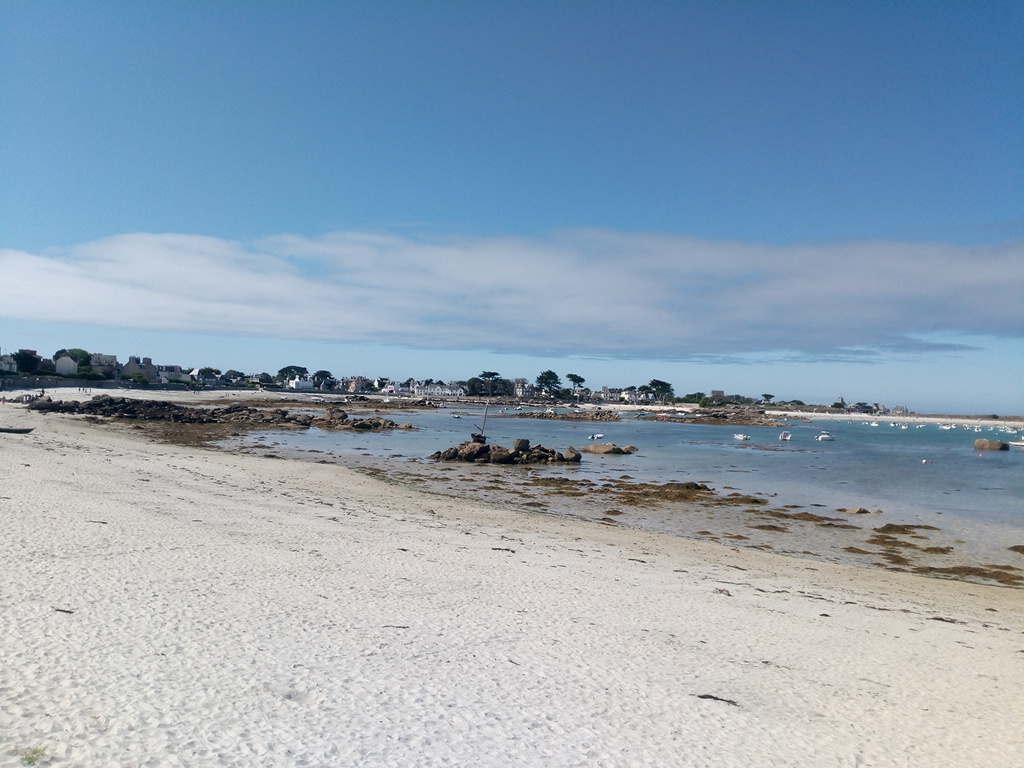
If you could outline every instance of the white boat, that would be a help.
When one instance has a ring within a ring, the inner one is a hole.
[[[736,433],[735,435],[734,433],[734,438],[738,440],[751,440],[750,436],[742,433]]]
[[[793,438],[789,431],[783,431],[779,436],[779,440],[784,441],[789,441]]]
[[[596,433],[588,436],[588,439],[600,439],[604,437],[604,433]]]
[[[819,435],[815,437],[815,440],[820,441],[834,441],[834,437],[831,433],[826,431],[822,431]]]

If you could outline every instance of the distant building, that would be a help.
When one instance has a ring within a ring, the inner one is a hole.
[[[119,372],[119,364],[115,355],[107,355],[98,353],[90,355],[90,367],[93,373],[97,373],[105,376],[112,377]]]
[[[456,385],[446,385],[442,383],[433,383],[429,385],[425,385],[417,381],[412,388],[412,394],[418,397],[465,397],[467,393],[463,387]]]
[[[164,365],[157,365],[156,368],[159,381],[164,384],[176,382],[186,382],[189,378],[187,374],[183,372],[180,366],[174,365],[170,366]]]
[[[356,376],[346,380],[343,378],[340,388],[350,393],[357,393],[366,391],[370,383],[369,380],[361,376]]]
[[[65,376],[72,376],[78,374],[78,362],[68,355],[63,355],[54,360],[54,368],[56,373]]]
[[[156,381],[159,378],[156,366],[152,363],[151,358],[147,357],[141,359],[137,356],[130,356],[128,361],[122,368],[121,373],[123,377],[131,377],[135,375],[140,375],[150,382]]]
[[[315,387],[313,379],[307,374],[303,376],[296,376],[286,382],[285,386],[290,389],[305,391],[312,391]]]
[[[5,355],[0,355],[0,372],[17,373],[17,366],[14,357],[9,354]]]

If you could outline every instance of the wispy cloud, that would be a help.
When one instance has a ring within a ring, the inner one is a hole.
[[[246,243],[185,234],[125,234],[45,254],[0,249],[0,273],[5,277],[0,316],[22,320],[76,322],[121,327],[395,344],[421,348],[674,359],[705,359],[765,352],[808,359],[867,359],[881,351],[944,350],[924,340],[939,333],[1024,337],[1024,241],[992,246],[874,242],[777,246],[700,240],[686,237],[588,229],[562,231],[547,237],[459,237],[414,239],[383,233],[341,232],[314,238],[284,235]]]

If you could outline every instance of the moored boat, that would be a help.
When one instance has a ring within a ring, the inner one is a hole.
[[[788,441],[792,439],[792,434],[788,431],[783,431],[779,436],[779,440],[784,441]]]
[[[750,440],[750,436],[742,433],[736,433],[735,435],[734,433],[734,438],[738,440]]]
[[[834,441],[834,436],[830,432],[826,431],[822,431],[819,435],[815,437],[815,440],[820,441]]]

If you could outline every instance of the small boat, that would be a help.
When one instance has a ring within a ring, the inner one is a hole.
[[[789,441],[793,438],[789,431],[783,431],[779,436],[779,440],[784,441]]]
[[[0,433],[22,434],[26,434],[31,432],[34,428],[30,427],[26,428],[12,427],[0,427]]]
[[[588,436],[588,439],[600,439],[604,437],[604,433],[596,433]]]
[[[815,440],[820,441],[834,441],[834,437],[831,433],[826,431],[822,431],[819,435],[815,437]]]
[[[452,418],[459,419],[461,419],[461,415],[459,414],[452,414]]]
[[[736,433],[735,435],[734,433],[734,438],[738,440],[751,440],[750,436],[742,433]]]

